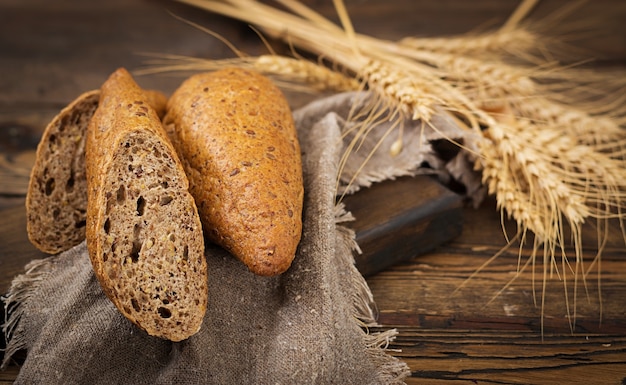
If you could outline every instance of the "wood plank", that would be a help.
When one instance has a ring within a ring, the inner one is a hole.
[[[0,113],[5,113],[5,107],[40,102],[51,103],[58,107],[65,105],[82,91],[97,87],[116,67],[123,66],[133,70],[145,65],[147,59],[140,54],[145,52],[215,58],[232,57],[232,52],[223,44],[174,18],[169,12],[209,28],[231,40],[237,47],[250,54],[266,52],[257,36],[247,25],[214,15],[171,1],[161,0],[128,2],[117,0],[94,4],[76,0],[61,0],[52,2],[39,0],[3,0],[0,16],[0,25],[6,38],[0,38],[1,72],[13,74],[3,79],[3,92],[0,96]],[[418,2],[410,0],[389,0],[362,4],[356,1],[347,1],[347,5],[358,31],[383,38],[396,39],[406,36],[427,36],[463,33],[477,28],[502,23],[519,2],[484,0],[471,1],[451,0],[444,2]],[[601,26],[601,30],[597,33],[584,24],[583,42],[575,44],[577,48],[587,50],[611,61],[626,61],[626,27],[622,21],[626,18],[626,2],[613,0],[600,0],[586,3],[571,16],[572,23],[556,23],[546,33],[558,33],[559,28],[573,27],[582,20]],[[180,83],[180,76],[155,76],[139,78],[142,86],[170,92]],[[543,0],[532,15],[540,19],[569,3],[565,0]],[[329,0],[308,0],[307,2],[329,17],[335,15]]]
[[[533,333],[517,332],[460,330],[456,333],[449,331],[401,328],[398,340],[389,346],[396,356],[400,357],[411,366],[412,375],[406,384],[438,384],[456,381],[463,383],[473,383],[542,384],[551,383],[560,377],[569,384],[621,384],[626,375],[626,338],[622,336],[592,335],[579,336],[547,335],[542,339]]]
[[[6,370],[2,371],[0,371],[0,385],[8,385],[13,384],[19,372],[19,366],[15,365],[10,365]]]
[[[75,0],[48,1],[29,0],[2,2],[0,16],[0,24],[3,32],[0,39],[0,49],[3,59],[0,63],[0,70],[13,76],[3,78],[3,91],[0,95],[0,106],[31,105],[35,103],[47,103],[60,108],[85,91],[99,87],[109,74],[121,66],[134,70],[145,65],[147,58],[144,53],[174,54],[218,58],[232,56],[230,49],[215,39],[175,18],[174,14],[208,27],[232,40],[243,50],[253,54],[263,49],[252,30],[243,24],[214,15],[196,11],[173,1],[134,1],[114,0],[96,4]],[[142,76],[136,80],[144,87],[159,89],[167,93],[172,92],[183,79],[179,76]]]
[[[449,242],[461,233],[462,225],[462,197],[449,190],[431,176],[420,175],[413,177],[406,177],[380,182],[346,197],[342,201],[346,208],[356,219],[343,225],[355,231],[355,238],[361,250],[355,257],[356,266],[364,276],[369,276],[384,270],[396,264],[429,252],[442,244]]]
[[[587,291],[579,290],[575,326],[571,329],[564,298],[563,281],[553,277],[548,283],[544,308],[544,326],[542,335],[540,302],[535,306],[533,299],[532,273],[521,273],[514,283],[493,300],[494,295],[516,275],[518,255],[516,249],[506,253],[492,263],[458,291],[468,277],[505,243],[499,225],[500,217],[487,203],[478,210],[466,209],[464,230],[460,237],[428,254],[391,268],[367,279],[380,312],[378,320],[385,328],[396,327],[399,335],[389,346],[393,354],[403,359],[411,368],[413,374],[406,384],[441,384],[456,381],[463,383],[545,384],[567,378],[567,382],[577,384],[602,383],[622,383],[626,378],[626,263],[622,238],[614,236],[602,259],[602,303],[596,279],[597,268],[592,268],[587,279]],[[537,298],[541,299],[540,282],[536,283]],[[540,269],[534,279],[540,281]],[[570,306],[572,299],[572,288],[570,284]]]
[[[26,264],[33,259],[43,258],[47,256],[46,254],[41,252],[37,249],[29,242],[26,231],[26,218],[24,205],[22,200],[22,204],[0,211],[0,293],[4,294],[9,290],[10,283],[15,276],[22,273]]]
[[[433,252],[370,277],[368,281],[380,313],[379,322],[386,325],[412,325],[426,328],[512,330],[541,333],[542,266],[538,261],[534,276],[531,268],[518,273],[518,249],[513,248],[496,259],[467,283],[467,279],[505,244],[500,225],[500,216],[488,202],[479,210],[465,209],[463,232],[454,242],[438,248]],[[590,247],[585,253],[587,273],[586,283],[580,280],[576,290],[572,272],[555,274],[547,281],[544,307],[544,332],[570,333],[570,319],[576,318],[573,328],[576,333],[626,333],[626,264],[623,240],[619,239],[606,248],[601,259],[601,288],[598,287],[598,267],[590,263],[595,255]],[[522,252],[522,266],[531,253],[525,248]],[[515,279],[506,289],[502,290],[514,277]],[[568,297],[569,311],[566,302],[566,288]]]
[[[0,180],[4,181],[0,187],[0,195],[5,196],[25,196],[28,189],[28,185],[32,166],[35,160],[35,150],[23,151],[14,154],[0,153]]]
[[[408,36],[442,36],[484,31],[498,27],[504,23],[521,1],[466,0],[425,1],[403,0],[371,1],[367,2],[346,0],[346,6],[351,17],[356,31],[387,39],[397,39]],[[626,27],[623,22],[626,18],[626,2],[618,0],[597,0],[585,2],[574,8],[565,19],[558,20],[558,16],[574,3],[567,0],[541,0],[530,14],[531,26],[543,34],[559,38],[570,44],[576,38],[576,44],[569,47],[602,60],[606,60],[614,63],[626,61]],[[337,20],[331,1],[323,0],[303,0],[326,16]],[[547,21],[547,25],[532,23],[535,21]]]

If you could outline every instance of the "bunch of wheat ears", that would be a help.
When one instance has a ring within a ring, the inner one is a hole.
[[[341,91],[366,89],[376,94],[397,119],[419,119],[428,122],[436,109],[443,109],[455,116],[460,124],[479,138],[472,148],[465,148],[473,157],[475,170],[481,173],[483,186],[496,197],[498,209],[516,222],[518,230],[507,245],[531,243],[533,252],[525,263],[520,262],[520,269],[535,268],[535,260],[543,257],[542,306],[548,276],[555,270],[563,281],[567,293],[567,275],[573,277],[574,285],[584,281],[592,266],[599,270],[600,259],[610,224],[617,223],[626,240],[624,201],[626,190],[626,109],[624,77],[614,77],[574,66],[565,66],[538,52],[546,52],[546,39],[521,22],[537,1],[523,1],[502,27],[486,33],[437,38],[408,37],[399,41],[388,41],[356,33],[342,0],[333,0],[341,25],[337,25],[297,0],[276,0],[280,8],[252,0],[177,0],[199,8],[247,22],[260,29],[261,33],[323,58],[323,62],[306,60],[298,55],[277,55],[247,56],[232,48],[238,54],[233,59],[216,61],[170,55],[168,65],[161,63],[160,70],[207,70],[229,65],[246,66],[287,81],[320,90]],[[592,258],[583,259],[582,225],[596,226],[598,234],[598,247]],[[390,151],[401,151],[401,135]]]

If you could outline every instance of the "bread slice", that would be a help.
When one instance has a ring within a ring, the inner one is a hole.
[[[67,250],[85,240],[85,233],[87,202],[87,184],[85,174],[85,137],[88,125],[99,103],[100,89],[85,92],[60,111],[47,126],[37,147],[35,164],[32,169],[26,198],[27,234],[32,244],[45,253],[54,254]],[[150,90],[146,92],[150,104],[158,113],[160,117],[164,115],[167,99],[160,91]]]
[[[59,253],[76,245],[85,239],[86,210],[87,206],[87,188],[85,174],[85,131],[98,105],[100,90],[92,90],[81,95],[58,113],[47,126],[37,147],[35,164],[32,169],[26,198],[27,232],[30,242],[43,252],[52,254]]]
[[[207,270],[202,229],[195,203],[188,191],[188,180],[175,151],[165,133],[156,112],[150,106],[146,95],[125,69],[119,69],[102,85],[100,102],[88,128],[86,146],[86,167],[88,194],[86,239],[90,257],[95,273],[105,293],[124,316],[151,335],[174,341],[185,339],[199,331],[207,306]]]

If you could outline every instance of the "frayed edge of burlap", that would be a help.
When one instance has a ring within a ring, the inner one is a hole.
[[[25,309],[28,300],[36,289],[39,282],[41,282],[49,272],[52,262],[51,258],[33,260],[26,265],[24,273],[14,278],[7,294],[2,297],[4,304],[5,322],[2,326],[2,332],[6,341],[6,347],[4,351],[4,358],[0,365],[0,369],[6,369],[14,355],[21,350],[26,349],[27,343],[25,336],[19,328],[19,324]]]
[[[381,383],[393,385],[405,385],[404,379],[411,375],[410,369],[406,363],[394,357],[389,354],[388,345],[398,336],[398,332],[396,328],[376,333],[366,333],[365,338],[368,353],[379,369],[379,379]]]
[[[390,355],[388,349],[389,344],[396,338],[399,332],[395,328],[372,334],[368,328],[381,326],[377,323],[377,311],[373,295],[365,279],[356,267],[353,252],[362,253],[356,241],[355,234],[353,230],[340,224],[354,220],[353,214],[346,210],[342,202],[335,206],[335,224],[339,239],[343,241],[344,249],[337,253],[339,258],[343,258],[342,264],[349,269],[348,273],[351,280],[352,294],[352,310],[355,321],[363,331],[366,351],[378,368],[378,378],[381,383],[395,385],[405,384],[404,379],[410,375],[410,369],[406,363]]]

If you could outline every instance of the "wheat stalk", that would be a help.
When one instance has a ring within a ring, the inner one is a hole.
[[[398,43],[421,51],[434,52],[448,54],[461,55],[471,57],[484,57],[491,54],[500,54],[503,52],[510,54],[516,54],[526,52],[536,47],[539,43],[539,39],[537,35],[527,30],[517,29],[512,31],[489,33],[485,33],[476,35],[451,36],[442,38],[408,37],[401,39]]]
[[[306,91],[310,89],[319,92],[331,91],[340,92],[358,89],[361,85],[360,81],[337,70],[333,70],[321,64],[302,59],[276,55],[262,55],[254,57],[246,56],[228,59],[216,60],[208,60],[185,56],[157,54],[157,59],[146,62],[149,66],[135,72],[142,75],[155,73],[172,72],[182,73],[187,72],[210,71],[233,66],[254,70],[273,77],[285,88]]]

